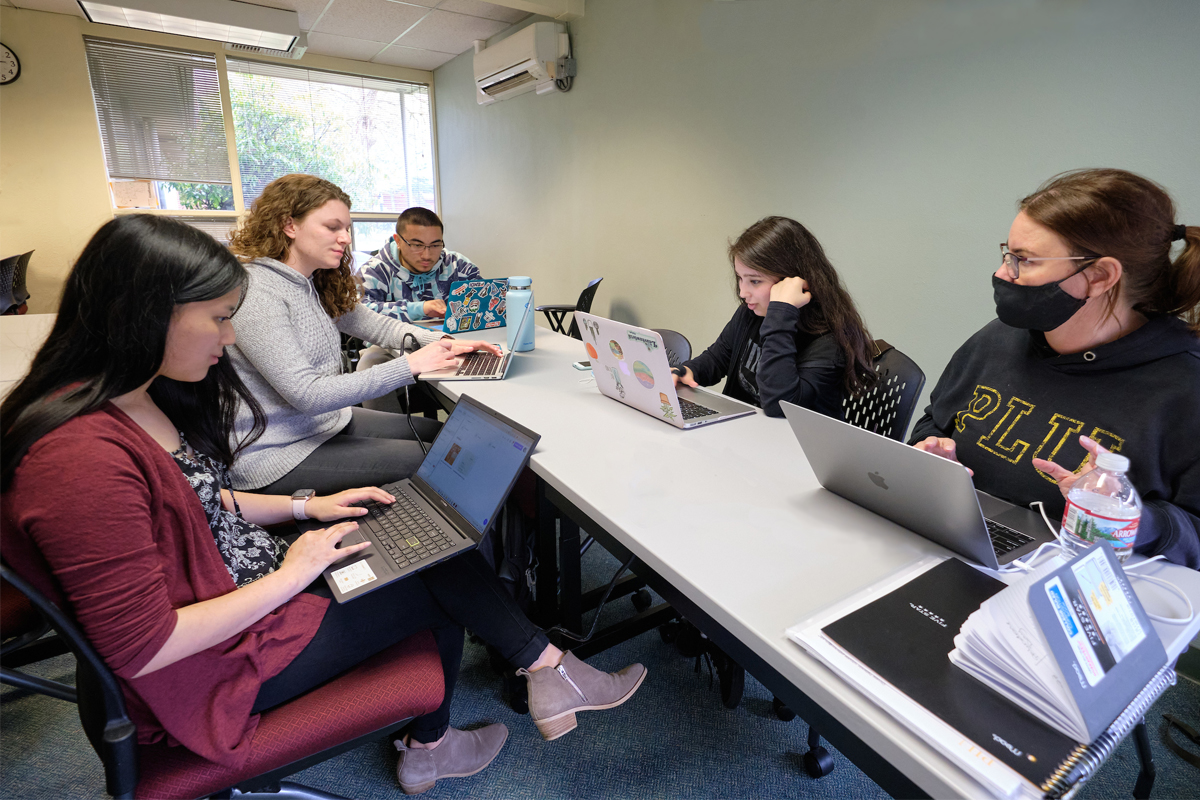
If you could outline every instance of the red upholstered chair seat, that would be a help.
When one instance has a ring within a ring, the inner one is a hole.
[[[390,647],[340,677],[296,699],[263,713],[246,761],[240,769],[223,768],[184,749],[160,744],[138,747],[139,777],[136,794],[138,798],[200,798],[392,724],[436,709],[444,698],[444,682],[441,664],[432,634],[426,630]]]

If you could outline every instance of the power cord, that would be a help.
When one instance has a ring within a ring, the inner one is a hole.
[[[428,448],[421,438],[412,419],[408,385],[402,386],[404,393],[406,417],[408,424],[413,435],[424,455],[428,455]],[[407,332],[403,336],[401,349],[408,351],[409,349],[408,341],[411,339],[412,343],[412,350],[420,349],[420,343],[417,339],[414,334]]]
[[[590,640],[595,633],[602,610],[609,599],[617,581],[628,569],[636,557],[630,554],[629,559],[618,569],[611,579],[601,600],[596,610],[591,627],[586,636],[581,636],[559,625],[554,626],[546,631],[548,633],[558,633],[579,643],[584,643]]]

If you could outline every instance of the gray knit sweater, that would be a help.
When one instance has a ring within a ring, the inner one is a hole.
[[[342,374],[340,331],[386,347],[402,348],[404,333],[411,333],[422,346],[440,339],[442,334],[388,318],[360,305],[333,321],[321,305],[311,280],[279,261],[263,257],[248,264],[249,281],[244,302],[232,320],[238,342],[227,350],[234,368],[267,415],[266,431],[257,441],[239,454],[231,472],[234,488],[250,491],[274,482],[299,465],[312,451],[343,429],[351,419],[350,406],[414,382],[406,357],[400,357],[362,372]],[[235,436],[240,438],[252,427],[252,416],[243,404],[236,419]]]

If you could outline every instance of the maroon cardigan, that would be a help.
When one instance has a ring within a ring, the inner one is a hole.
[[[199,500],[170,454],[124,413],[110,403],[100,410],[70,421],[37,441],[20,463],[8,491],[0,499],[0,538],[7,563],[76,618],[87,637],[121,682],[140,743],[152,743],[165,738],[215,762],[237,767],[245,757],[259,720],[250,713],[262,683],[280,672],[313,639],[329,601],[310,594],[300,594],[240,633],[208,649],[139,678],[133,678],[163,646],[176,625],[176,609],[236,590],[223,562]]]

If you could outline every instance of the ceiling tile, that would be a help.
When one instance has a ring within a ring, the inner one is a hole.
[[[389,47],[373,59],[373,63],[378,63],[424,70],[433,70],[455,57],[452,54],[394,45]]]
[[[439,4],[440,0],[386,0],[389,2],[397,3],[403,5],[415,5],[430,8],[435,7]]]
[[[330,0],[246,0],[253,4],[294,11],[298,13],[300,27],[302,31],[310,31],[321,14],[329,4]]]
[[[369,61],[385,46],[381,42],[357,39],[315,32],[308,34],[308,53],[330,56],[362,61]]]
[[[509,27],[505,22],[434,10],[418,25],[400,39],[397,44],[448,53],[456,55],[472,48],[472,42],[476,39],[485,39]]]
[[[387,0],[334,0],[333,4],[320,20],[314,29],[318,32],[359,39],[382,42],[391,42],[430,12],[427,8],[415,5],[394,3]]]
[[[511,24],[518,22],[530,16],[531,13],[479,0],[445,0],[437,7],[441,10],[501,21]]]
[[[32,10],[63,14],[87,18],[75,0],[11,0],[11,6]]]

